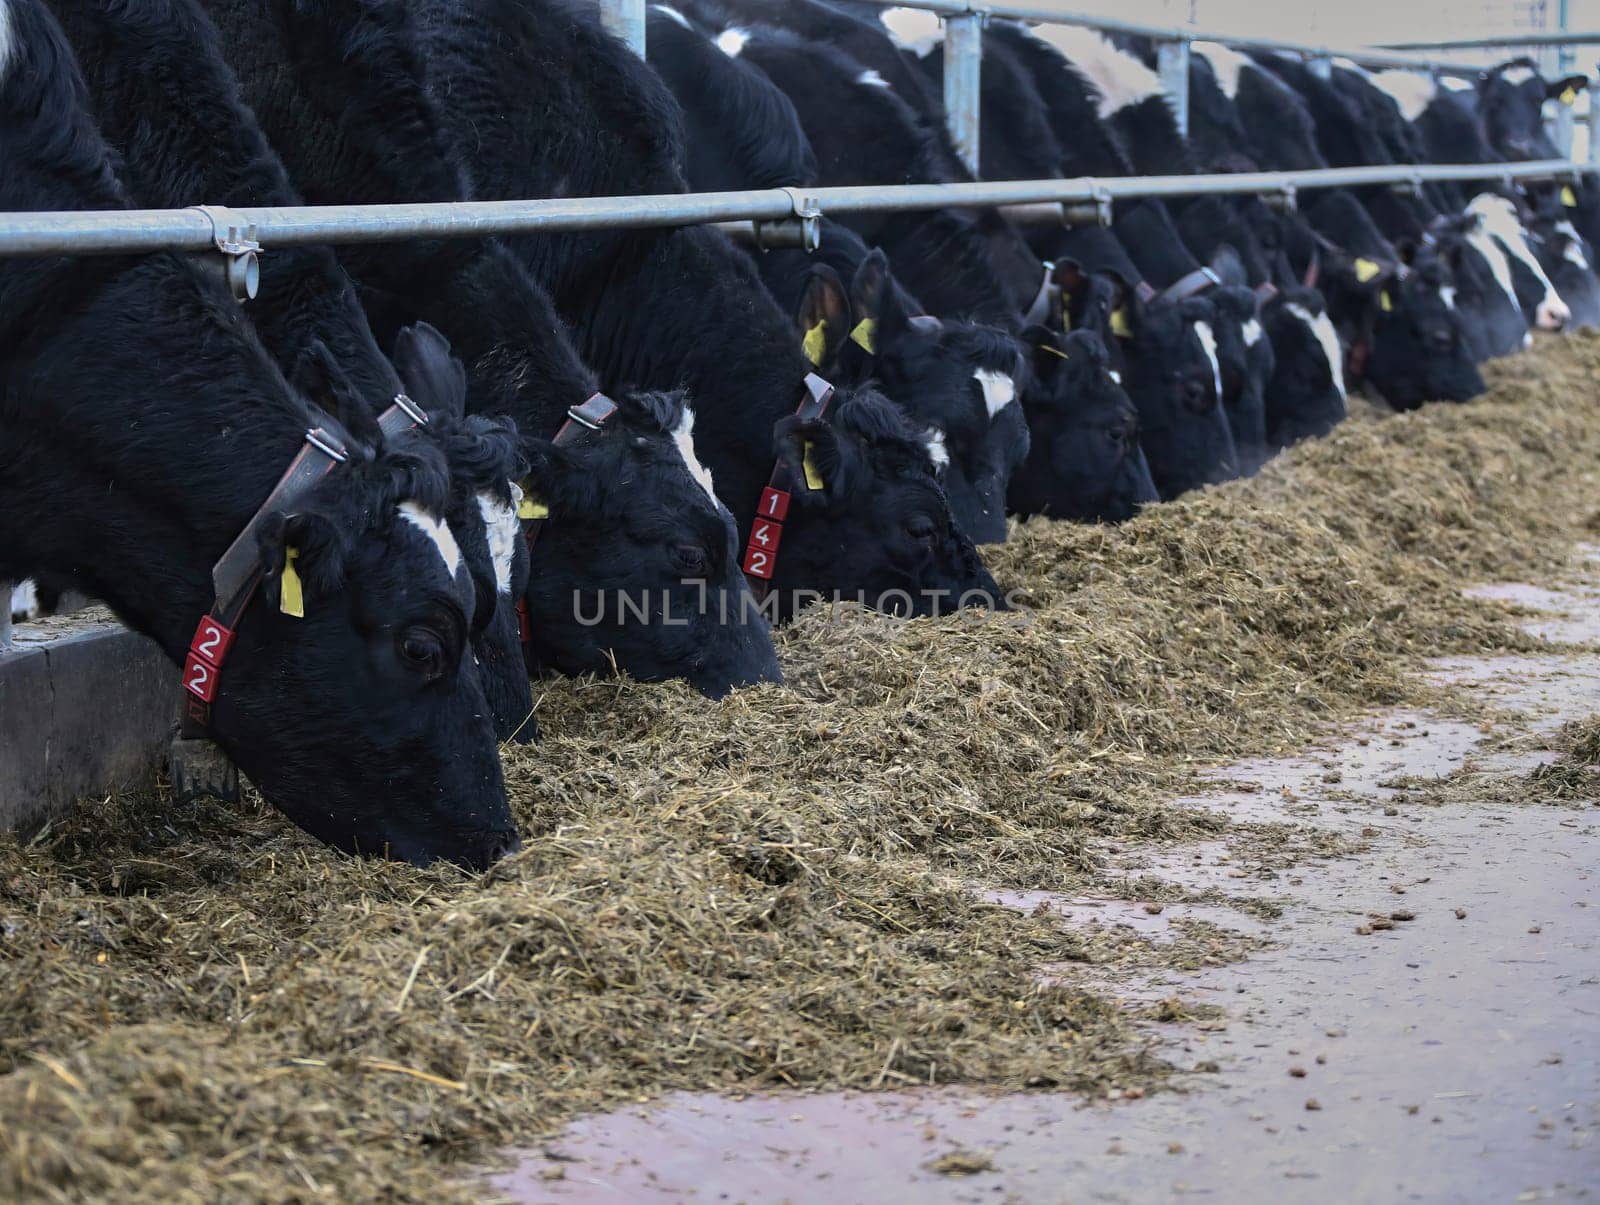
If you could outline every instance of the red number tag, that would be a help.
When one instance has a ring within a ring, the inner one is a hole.
[[[771,553],[752,545],[747,550],[742,570],[748,575],[770,581],[773,575],[773,558]]]
[[[757,520],[753,525],[749,545],[752,549],[758,547],[772,553],[775,557],[780,547],[784,525],[775,521]]]
[[[190,650],[191,654],[215,667],[221,668],[234,638],[234,632],[220,623],[208,614],[201,619],[191,643]]]
[[[758,509],[758,517],[765,519],[771,519],[781,522],[785,521],[791,497],[788,492],[767,486],[763,491]]]
[[[185,661],[183,683],[184,689],[196,697],[207,703],[213,702],[217,687],[217,669],[203,660],[192,651]]]

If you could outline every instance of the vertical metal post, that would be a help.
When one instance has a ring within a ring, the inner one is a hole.
[[[8,649],[12,643],[12,612],[14,583],[7,581],[0,581],[0,652]]]
[[[1586,120],[1588,136],[1587,160],[1590,165],[1600,165],[1600,77],[1592,77],[1587,90],[1588,98],[1588,112]],[[1600,64],[1596,64],[1596,71],[1600,73]]]
[[[1157,46],[1158,72],[1163,89],[1169,97],[1180,134],[1187,137],[1189,126],[1189,76],[1191,45],[1188,41],[1162,42]]]
[[[958,16],[946,16],[943,20],[945,33],[943,71],[944,102],[949,132],[958,154],[976,177],[980,171],[980,101],[983,16],[971,13]]]
[[[1572,157],[1575,117],[1571,106],[1558,102],[1554,106],[1554,113],[1549,132],[1558,152],[1564,157]],[[1570,74],[1575,57],[1571,46],[1563,45],[1556,49],[1553,56],[1555,70],[1551,78],[1557,78]],[[1559,0],[1557,25],[1558,31],[1565,32],[1569,29],[1568,0]]]
[[[624,40],[642,59],[646,55],[646,0],[599,0],[602,21],[608,30]]]

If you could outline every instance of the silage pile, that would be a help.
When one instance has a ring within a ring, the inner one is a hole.
[[[1028,615],[893,623],[866,614],[813,612],[781,638],[789,684],[709,702],[675,686],[555,683],[540,697],[541,747],[507,753],[507,777],[528,849],[484,878],[346,860],[310,843],[266,811],[128,797],[86,807],[27,845],[0,841],[0,1195],[186,1199],[472,1195],[453,1176],[503,1143],[532,1141],[574,1113],[676,1088],[871,1087],[954,1081],[1101,1092],[1158,1081],[1169,1070],[1134,1043],[1115,1003],[1034,977],[1039,964],[1096,958],[1089,940],[1051,921],[977,903],[967,885],[1077,889],[1092,881],[1104,843],[1158,842],[1225,827],[1226,817],[1171,806],[1198,766],[1296,747],[1332,721],[1414,694],[1417,657],[1528,646],[1502,610],[1460,596],[1469,581],[1559,573],[1595,516],[1600,340],[1574,337],[1500,367],[1490,399],[1346,428],[1243,481],[1155,511],[1116,531],[1031,522],[992,558],[998,580],[1027,589]]]

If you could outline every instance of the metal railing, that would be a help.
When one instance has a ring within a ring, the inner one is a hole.
[[[1562,160],[1514,164],[1393,166],[1228,175],[986,182],[882,187],[787,188],[725,193],[411,204],[45,213],[0,214],[0,256],[81,255],[167,251],[220,253],[241,298],[262,247],[400,241],[418,238],[524,235],[602,228],[643,228],[717,223],[731,233],[746,232],[760,245],[813,245],[821,215],[998,206],[1026,220],[1109,221],[1112,202],[1148,197],[1257,194],[1290,202],[1300,191],[1374,184],[1414,189],[1430,181],[1504,182],[1571,178],[1600,169],[1600,97],[1591,83],[1589,167]],[[1190,45],[1197,41],[1219,42],[1238,48],[1300,55],[1324,74],[1338,57],[1370,67],[1410,69],[1440,75],[1475,75],[1476,68],[1375,48],[1344,49],[1134,22],[1026,5],[970,0],[866,0],[880,7],[915,7],[941,16],[946,29],[944,90],[947,119],[958,151],[977,174],[982,26],[990,17],[1081,26],[1151,39],[1157,47],[1160,75],[1185,133]],[[603,22],[644,55],[647,0],[597,0]],[[1600,41],[1599,34],[1525,36],[1522,45]],[[0,583],[0,640],[9,635],[10,587]]]

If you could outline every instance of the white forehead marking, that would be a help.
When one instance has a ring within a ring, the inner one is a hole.
[[[1193,43],[1193,51],[1202,55],[1208,60],[1216,76],[1219,87],[1230,100],[1236,100],[1242,71],[1248,67],[1255,67],[1254,63],[1243,54],[1219,43],[1202,41]]]
[[[691,29],[691,25],[687,18],[675,8],[662,4],[653,4],[652,8],[674,21],[684,28]]]
[[[1100,94],[1098,113],[1101,118],[1107,118],[1125,107],[1139,103],[1153,96],[1165,96],[1158,76],[1134,57],[1120,50],[1096,31],[1068,26],[1049,25],[1033,28],[1033,33],[1062,53],[1079,73],[1089,80]]]
[[[1263,329],[1258,319],[1252,318],[1242,324],[1242,336],[1246,347],[1253,347],[1263,338]]]
[[[673,441],[689,473],[704,491],[715,507],[720,508],[721,504],[715,493],[712,475],[698,460],[692,438],[695,416],[693,411],[686,403],[682,408],[680,420],[672,432]]]
[[[948,466],[949,462],[945,433],[937,427],[930,427],[926,430],[924,443],[928,453],[930,460],[937,469],[942,469]]]
[[[1525,83],[1535,78],[1536,73],[1530,68],[1526,66],[1515,66],[1501,72],[1501,78],[1511,85],[1517,86]]]
[[[446,524],[411,499],[399,503],[397,513],[430,540],[440,555],[449,577],[454,578],[462,562],[462,556],[454,535]]]
[[[1569,240],[1564,249],[1562,257],[1565,261],[1573,264],[1581,269],[1586,269],[1590,266],[1578,241]]]
[[[1123,381],[1122,375],[1119,370],[1109,369],[1108,375],[1112,382],[1120,386]]]
[[[498,592],[509,595],[516,542],[520,534],[520,525],[516,514],[522,497],[520,487],[510,482],[511,505],[507,506],[489,492],[480,492],[477,497],[480,514],[484,522],[487,542],[494,567]]]
[[[1333,383],[1342,398],[1346,396],[1342,362],[1342,353],[1337,334],[1330,318],[1325,312],[1314,315],[1303,304],[1291,303],[1286,306],[1288,312],[1305,324],[1321,346],[1328,365]]]
[[[1482,215],[1484,229],[1539,282],[1544,292],[1536,310],[1538,324],[1545,329],[1558,328],[1570,318],[1570,310],[1560,299],[1553,285],[1529,244],[1526,231],[1518,219],[1514,205],[1509,199],[1495,194],[1480,194],[1468,205],[1468,212]]]
[[[1452,286],[1446,285],[1440,287],[1439,294],[1446,308],[1453,310],[1456,308],[1457,289]]]
[[[1332,61],[1334,67],[1363,77],[1370,77],[1371,73],[1365,68],[1351,59],[1342,57],[1335,57]]]
[[[1454,76],[1449,76],[1441,79],[1442,86],[1451,92],[1470,92],[1475,91],[1475,85],[1469,80]]]
[[[1498,286],[1513,306],[1520,311],[1520,304],[1515,291],[1510,264],[1506,253],[1492,235],[1484,215],[1469,205],[1467,213],[1478,213],[1480,220],[1474,224],[1466,236],[1466,243],[1486,261]],[[1474,198],[1474,205],[1481,198]]]
[[[1211,325],[1204,321],[1196,321],[1193,325],[1194,331],[1211,366],[1215,396],[1219,404],[1222,399],[1222,386],[1216,339]]]
[[[1402,70],[1385,70],[1372,75],[1371,83],[1395,102],[1403,118],[1407,121],[1415,121],[1437,94],[1437,86],[1430,76]]]
[[[897,7],[885,10],[880,15],[880,22],[898,48],[911,52],[919,58],[925,57],[944,41],[944,26],[937,15],[921,10]]]
[[[988,415],[992,419],[1015,399],[1015,385],[1012,375],[987,369],[979,369],[973,373],[973,379],[977,381],[982,391]]]
[[[748,32],[742,29],[735,27],[723,31],[716,39],[717,46],[730,57],[738,57],[744,48],[750,36]]]
[[[887,89],[891,88],[889,83],[876,69],[869,69],[860,73],[856,78],[855,82],[860,85]]]

